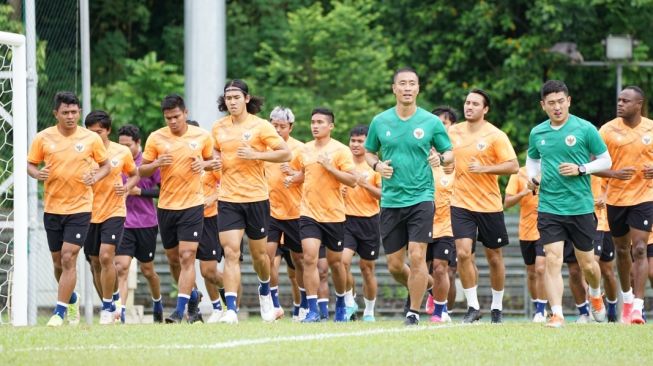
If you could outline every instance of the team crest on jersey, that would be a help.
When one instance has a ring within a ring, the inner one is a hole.
[[[193,150],[197,150],[198,146],[199,146],[198,142],[193,140],[194,141],[190,141],[188,145],[189,145],[189,147]]]
[[[84,151],[85,147],[84,144],[80,143],[76,143],[78,144],[75,144],[74,149],[78,152],[80,153]]]
[[[442,178],[441,176],[440,182],[442,186],[448,186],[450,182],[449,178],[448,178],[444,176]]]
[[[575,145],[577,141],[575,136],[573,135],[569,135],[565,138],[565,142],[567,146],[571,147]]]
[[[369,177],[369,173],[368,171],[364,171],[360,173],[360,176],[365,180],[367,180]]]
[[[250,141],[252,137],[252,135],[251,131],[245,131],[242,136],[243,141]]]
[[[488,144],[484,141],[480,140],[482,141],[477,142],[476,148],[480,151],[484,151],[487,148]]]
[[[111,159],[110,163],[114,168],[118,166],[119,161],[118,160],[114,158],[115,159]]]
[[[387,131],[386,131],[385,135],[386,137],[390,137],[391,136],[391,132],[389,130]]]
[[[418,139],[422,139],[424,136],[424,130],[421,128],[416,128],[413,132],[414,137]]]
[[[648,135],[644,135],[642,138],[642,142],[644,145],[648,145],[651,144],[651,140],[652,142],[651,136]]]
[[[546,142],[543,138],[540,143],[541,145],[545,145],[546,143]]]

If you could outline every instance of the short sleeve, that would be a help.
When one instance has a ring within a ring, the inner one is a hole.
[[[353,161],[353,157],[351,151],[347,148],[343,148],[338,151],[334,160],[334,164],[338,170],[342,171],[347,172],[353,171],[355,169],[355,165]]]
[[[93,139],[92,148],[92,152],[93,158],[97,163],[101,163],[107,160],[108,156],[107,150],[106,149],[100,137],[96,134],[93,135],[95,135]]]
[[[514,174],[510,176],[508,183],[505,189],[505,193],[510,195],[514,195],[518,194],[520,190],[519,183],[519,178],[517,174]]]
[[[216,122],[215,122],[212,128],[211,135],[213,142],[213,146],[215,150],[220,151],[221,151],[221,147],[218,138],[218,131],[219,121],[218,121]]]
[[[132,156],[131,152],[129,150],[125,152],[125,155],[123,159],[123,173],[126,175],[130,174],[130,173],[135,171],[136,167],[136,165]]]
[[[516,154],[513,147],[505,133],[500,133],[498,138],[495,140],[494,149],[494,153],[496,157],[498,162],[501,163],[512,160],[517,159]]]
[[[27,159],[29,163],[36,164],[40,164],[44,159],[44,155],[42,138],[40,134],[37,134],[32,142],[28,155]]]
[[[259,137],[265,146],[274,150],[280,148],[284,143],[283,139],[279,135],[271,124],[266,122],[262,122],[260,129],[260,133]]]
[[[204,145],[202,151],[202,156],[206,161],[206,159],[210,159],[213,157],[213,153],[214,147],[213,140],[209,134],[207,132]]]
[[[451,150],[452,146],[451,142],[444,126],[440,119],[436,116],[434,116],[436,119],[436,124],[432,138],[431,143],[434,148],[440,153]]]
[[[539,150],[537,148],[536,139],[536,135],[535,130],[531,130],[531,132],[529,136],[529,144],[527,152],[527,156],[532,159],[536,159],[538,160],[541,158]]]
[[[587,135],[588,139],[590,153],[595,156],[605,153],[607,151],[607,147],[604,141],[597,130],[594,126],[589,126],[586,130]]]
[[[144,160],[152,162],[153,161],[157,158],[159,154],[157,149],[156,148],[155,140],[155,136],[156,135],[152,134],[147,139],[143,153],[143,158]]]
[[[290,167],[294,170],[298,171],[303,170],[304,166],[303,161],[303,151],[299,148],[294,155],[290,163]]]
[[[375,171],[373,181],[375,186],[379,188],[381,188],[382,184],[382,177],[380,173],[376,172]]]
[[[371,123],[368,130],[368,135],[365,141],[365,146],[364,144],[365,149],[369,152],[374,153],[378,152],[380,145],[380,143],[376,129],[376,118]]]

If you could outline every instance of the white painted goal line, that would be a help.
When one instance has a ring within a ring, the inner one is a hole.
[[[0,350],[0,351],[20,353],[41,352],[49,352],[58,351],[62,352],[81,351],[96,351],[115,350],[119,351],[132,350],[208,350],[227,349],[257,345],[261,345],[288,342],[296,342],[322,340],[350,337],[358,337],[381,334],[432,331],[468,326],[470,326],[465,324],[449,324],[437,326],[420,326],[389,328],[384,328],[347,332],[312,334],[291,336],[269,337],[237,340],[206,344],[160,344],[156,345],[134,344],[112,344],[65,346],[53,346],[31,347]]]

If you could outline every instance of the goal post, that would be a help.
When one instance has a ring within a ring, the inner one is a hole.
[[[4,124],[2,132],[5,136],[1,142],[4,149],[11,149],[12,156],[7,159],[6,169],[9,170],[0,179],[0,186],[5,187],[0,192],[2,196],[1,201],[6,202],[8,212],[4,230],[12,231],[8,241],[4,244],[8,261],[0,262],[1,269],[5,272],[3,291],[7,291],[4,308],[0,305],[0,312],[7,312],[11,323],[15,326],[24,326],[28,324],[28,189],[27,163],[28,141],[27,110],[27,77],[25,36],[13,33],[0,32],[0,48],[4,48],[0,68],[0,83],[2,83],[2,94],[12,94],[6,97],[8,103],[0,105],[0,124]],[[0,324],[5,320],[0,315]]]

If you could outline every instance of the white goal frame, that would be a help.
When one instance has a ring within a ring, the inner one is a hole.
[[[12,79],[12,113],[9,121],[12,125],[13,135],[13,175],[8,179],[13,179],[13,233],[14,237],[13,264],[8,275],[11,280],[9,290],[9,303],[11,322],[14,326],[26,326],[28,322],[28,194],[27,160],[28,144],[27,109],[27,76],[25,35],[6,32],[0,32],[0,43],[12,47],[12,62],[11,71],[0,73],[0,79]]]

